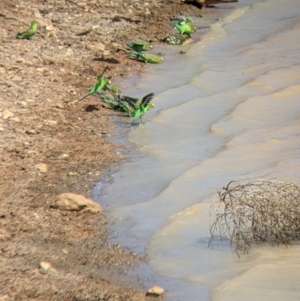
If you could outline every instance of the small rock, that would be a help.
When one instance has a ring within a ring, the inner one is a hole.
[[[40,24],[40,20],[42,17],[42,16],[38,9],[34,9],[34,15],[35,19],[39,19],[38,21],[39,21]]]
[[[29,135],[35,135],[36,133],[37,132],[33,129],[28,129],[30,130],[26,130],[25,133]]]
[[[47,31],[55,31],[55,27],[53,25],[49,25],[45,27]]]
[[[158,297],[162,295],[164,293],[164,289],[162,287],[158,286],[154,286],[154,287],[148,289],[147,294],[145,295],[150,296],[154,296]]]
[[[111,45],[114,49],[118,50],[122,50],[126,52],[128,52],[128,50],[124,47],[121,45],[117,43],[113,42]]]
[[[18,63],[24,63],[25,59],[24,61],[24,58],[17,58],[16,61]]]
[[[48,169],[47,164],[41,163],[37,164],[34,166],[34,167],[42,173],[46,173]]]
[[[22,121],[20,119],[19,117],[13,117],[11,118],[10,119],[10,120],[18,123]]]
[[[7,294],[5,295],[0,295],[0,301],[10,301],[11,299]]]
[[[45,271],[50,271],[48,270],[52,271],[56,271],[49,262],[42,261],[42,263],[41,261],[39,265],[40,269],[41,269]]]
[[[82,35],[82,33],[88,33],[90,30],[90,28],[83,26],[75,25],[71,25],[69,29],[69,31],[70,31],[76,35]]]
[[[24,101],[23,101],[19,103],[23,108],[24,106],[24,108],[28,106],[26,102]]]
[[[19,82],[23,81],[23,78],[20,76],[17,75],[13,77],[12,80],[12,81],[17,82]]]
[[[46,72],[49,70],[45,67],[41,67],[43,68],[36,68],[36,71],[41,72]]]
[[[120,22],[121,20],[121,16],[117,14],[113,14],[111,17],[111,20],[114,22]]]
[[[103,43],[99,42],[97,44],[96,42],[93,46],[93,47],[95,50],[104,51],[105,49],[105,45]]]
[[[69,154],[64,153],[64,154],[59,155],[59,157],[57,158],[61,159],[65,159],[70,157]]]
[[[68,176],[77,176],[79,174],[76,172],[70,172],[69,171]]]
[[[14,116],[14,114],[10,111],[6,109],[6,111],[5,109],[2,113],[2,117],[5,121],[6,120]]]
[[[72,56],[70,57],[74,56],[74,51],[70,48],[68,48],[67,52],[66,50],[66,55],[68,56]]]
[[[70,252],[68,250],[64,248],[63,250],[62,248],[62,252],[65,254],[68,254]]]
[[[103,212],[102,211],[102,209],[100,205],[96,203],[89,199],[88,199],[81,195],[70,193],[64,193],[59,195],[56,199],[50,206],[51,208],[60,209],[58,210],[77,211],[89,211],[95,213]]]
[[[59,103],[55,105],[57,106],[56,107],[60,109],[64,109],[65,108],[63,104]]]
[[[46,120],[45,119],[44,124],[51,126],[56,126],[58,122],[54,120]]]

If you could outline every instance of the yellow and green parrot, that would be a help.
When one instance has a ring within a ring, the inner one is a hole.
[[[176,18],[171,20],[172,25],[176,28],[177,28],[181,35],[187,35],[190,37],[192,33],[196,32],[196,28],[193,24],[193,19],[190,17],[180,16]]]
[[[21,33],[17,34],[16,38],[19,39],[26,39],[31,40],[34,35],[36,34],[38,26],[38,22],[35,20],[34,19],[31,23],[30,27],[25,31]]]

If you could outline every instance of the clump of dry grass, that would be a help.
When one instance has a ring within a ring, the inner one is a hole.
[[[257,179],[255,180],[231,181],[227,186],[222,189],[214,199],[210,209],[211,222],[210,229],[211,238],[210,244],[214,237],[218,236],[222,239],[224,236],[230,239],[231,243],[235,245],[235,253],[248,252],[250,247],[254,243],[266,242],[270,244],[279,243],[289,245],[300,239],[300,185],[270,180]]]

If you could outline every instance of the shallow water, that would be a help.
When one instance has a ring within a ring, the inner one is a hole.
[[[102,183],[94,189],[109,218],[114,236],[113,240],[146,257],[152,272],[152,282],[159,281],[167,290],[167,300],[278,300],[300,300],[300,279],[300,247],[269,247],[253,248],[248,255],[237,257],[227,242],[214,241],[211,247],[207,247],[209,239],[209,207],[216,192],[232,180],[247,178],[297,178],[300,168],[299,134],[300,126],[300,74],[299,70],[300,54],[300,4],[298,0],[288,0],[246,1],[241,1],[231,7],[230,14],[215,23],[201,40],[191,45],[177,48],[187,50],[186,54],[180,54],[175,46],[160,46],[155,49],[164,55],[164,64],[148,67],[146,76],[137,81],[133,87],[123,87],[124,94],[142,96],[153,91],[156,96],[154,100],[155,107],[145,118],[148,122],[129,130],[128,140],[139,149],[139,153],[130,153],[131,162],[126,163],[119,171],[108,179],[109,185]],[[206,21],[199,19],[196,26],[201,27]],[[131,122],[124,118],[124,127]]]

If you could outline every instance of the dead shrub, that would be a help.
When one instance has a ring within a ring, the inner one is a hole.
[[[212,221],[210,225],[210,231],[211,237],[209,245],[216,236],[229,238],[231,243],[235,246],[235,252],[238,254],[248,252],[250,247],[254,243],[259,243],[264,242],[272,245],[276,243],[282,243],[289,246],[300,238],[300,185],[292,183],[287,183],[271,180],[256,179],[254,180],[230,181],[227,186],[222,189],[214,199],[210,209],[210,216]]]

